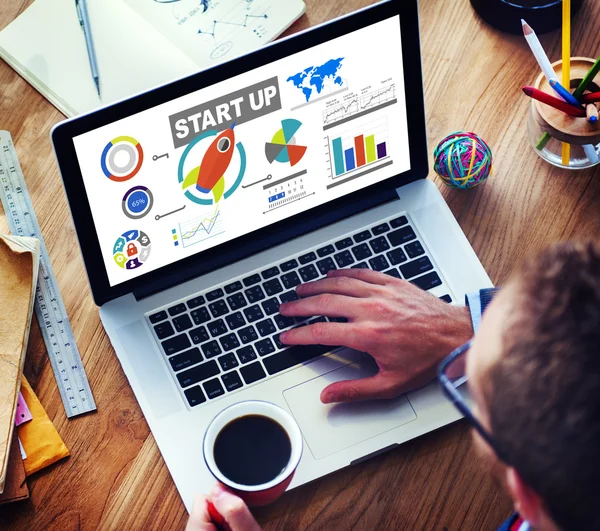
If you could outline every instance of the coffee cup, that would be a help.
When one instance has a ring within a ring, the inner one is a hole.
[[[220,412],[212,421],[208,427],[203,442],[203,452],[206,465],[215,478],[251,506],[261,506],[271,503],[281,496],[291,482],[302,455],[303,441],[300,429],[293,417],[286,411],[272,403],[261,401],[244,401],[233,405]]]

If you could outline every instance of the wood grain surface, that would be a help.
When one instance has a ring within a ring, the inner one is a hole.
[[[67,421],[37,324],[33,328],[25,372],[73,456],[30,478],[31,499],[0,510],[0,528],[14,530],[183,529],[188,516],[101,324],[97,308],[92,301],[70,214],[49,140],[50,128],[64,117],[4,63],[0,62],[0,128],[11,131],[98,407],[98,413]],[[486,184],[468,192],[448,189],[431,173],[493,281],[501,284],[524,256],[560,239],[592,237],[600,233],[600,169],[570,172],[551,167],[536,156],[526,139],[527,98],[521,94],[521,86],[534,83],[539,71],[523,37],[505,35],[480,22],[467,0],[420,0],[424,79],[430,152],[442,137],[456,130],[473,130],[488,141],[495,155],[495,173]],[[471,448],[469,428],[462,422],[403,445],[394,451],[336,473],[287,494],[273,505],[255,512],[265,530],[494,530],[511,511],[510,504],[478,462]],[[600,54],[600,3],[588,0],[573,22],[572,55],[596,57]],[[307,0],[307,13],[290,31],[298,31],[372,3],[368,0]],[[1,0],[0,5],[0,29],[25,9],[31,0]],[[560,58],[560,34],[556,32],[540,37],[552,61]],[[0,233],[7,230],[5,217],[0,212]]]

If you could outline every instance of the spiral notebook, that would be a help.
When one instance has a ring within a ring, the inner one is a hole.
[[[276,38],[305,12],[304,0],[87,0],[100,77],[101,95],[99,99],[90,70],[83,31],[80,26],[74,0],[37,0],[15,20],[0,32],[0,56],[62,112],[68,117],[87,112],[181,77],[186,76],[251,51]]]

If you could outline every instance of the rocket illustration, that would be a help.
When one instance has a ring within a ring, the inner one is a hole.
[[[219,202],[223,195],[225,187],[224,175],[228,168],[231,162],[235,147],[235,142],[234,123],[231,128],[226,130],[217,136],[206,152],[199,166],[191,170],[186,177],[181,188],[185,189],[195,184],[197,190],[203,193],[213,192],[215,203]]]

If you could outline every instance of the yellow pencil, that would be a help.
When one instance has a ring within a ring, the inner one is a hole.
[[[571,81],[570,77],[571,35],[571,0],[563,0],[562,5],[562,84],[570,93],[570,87]],[[566,143],[562,143],[562,162],[563,166],[568,166],[570,159],[570,144]]]

